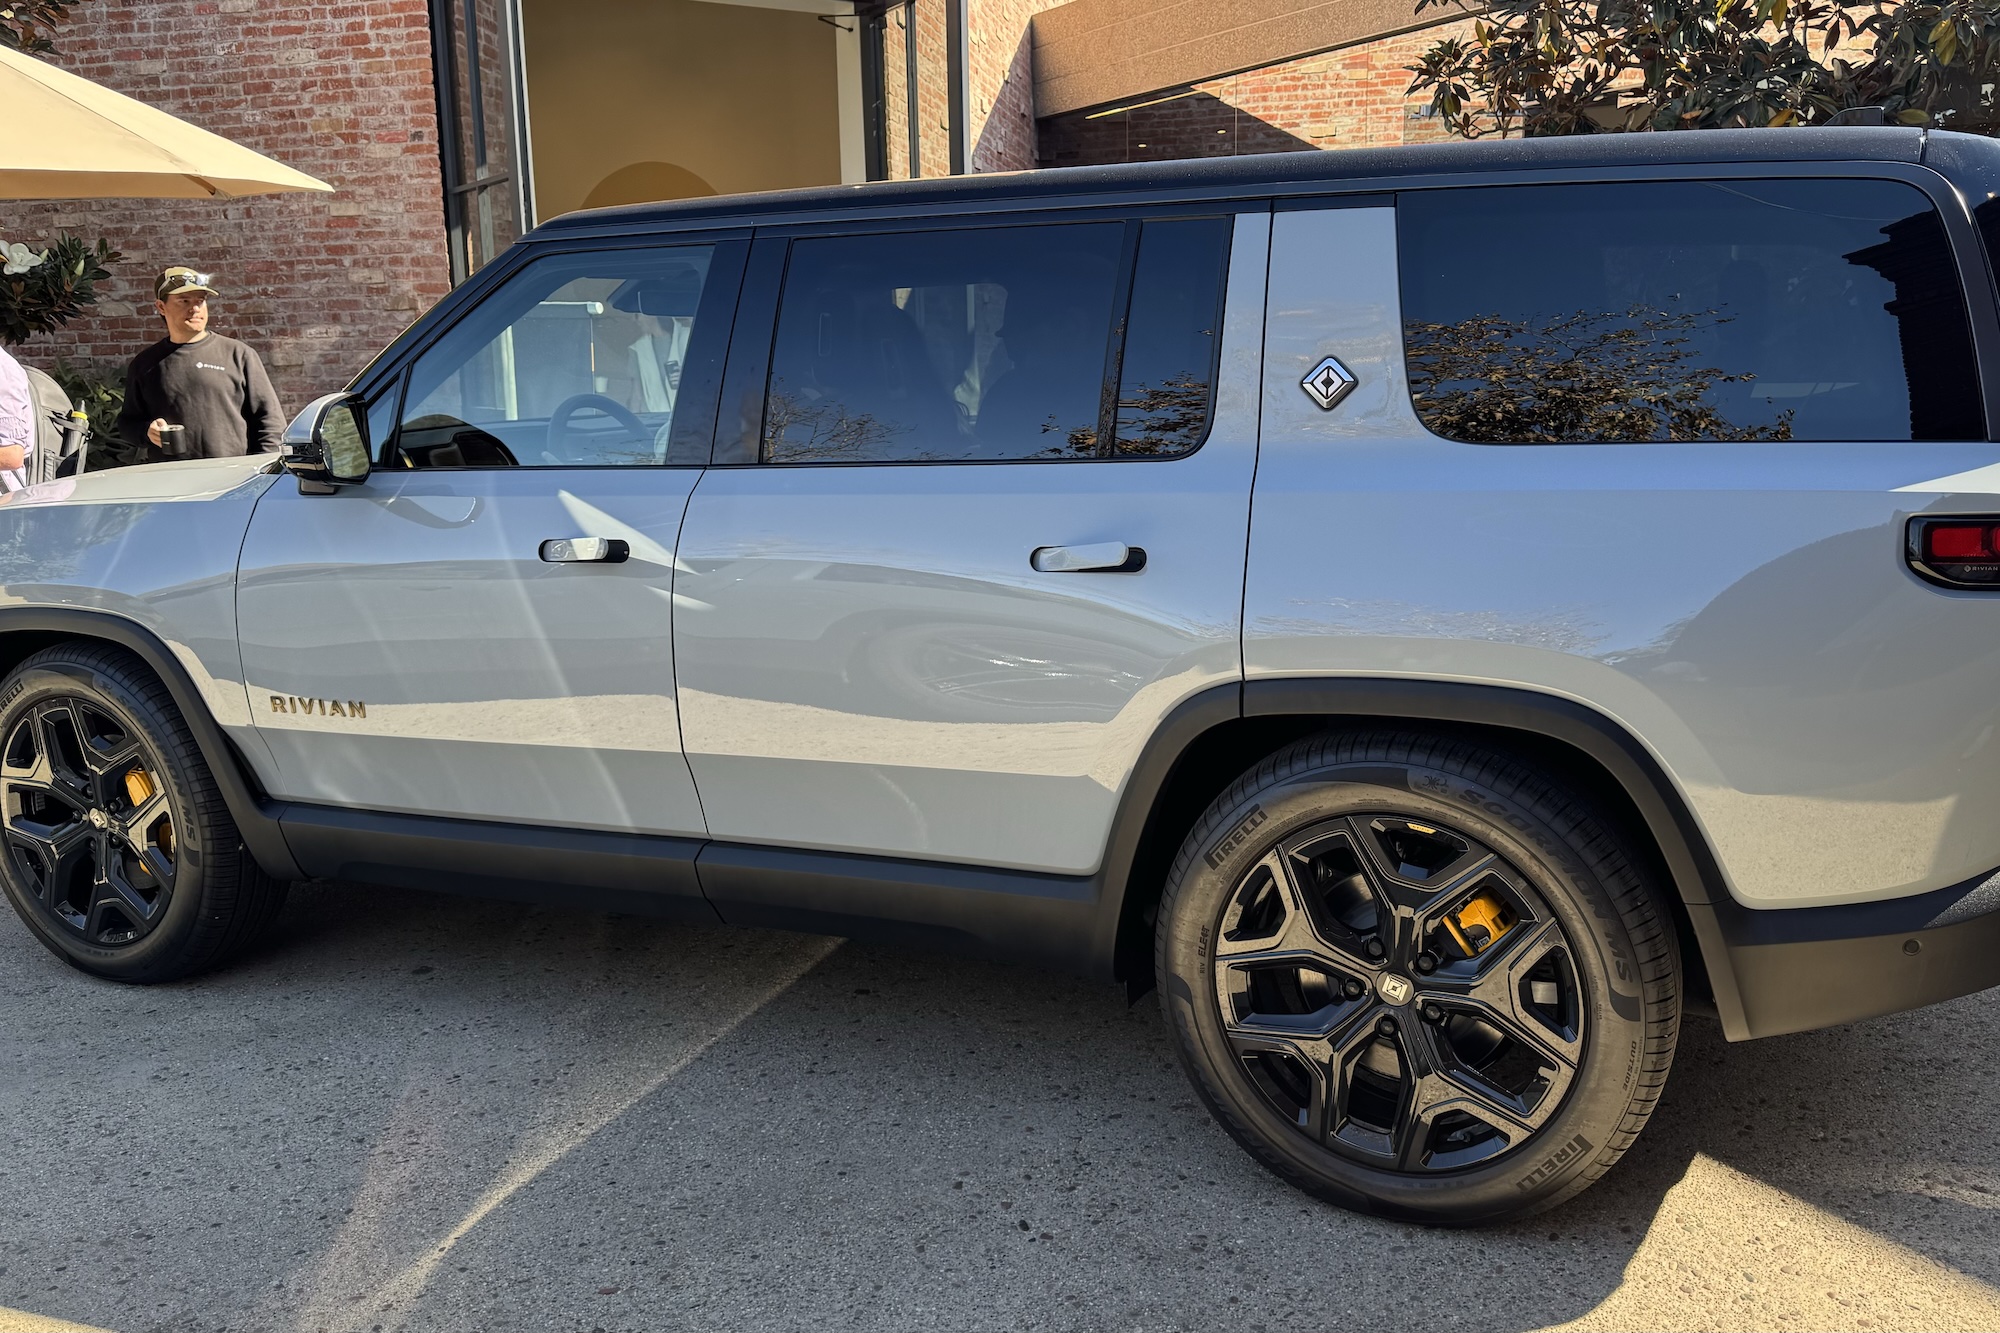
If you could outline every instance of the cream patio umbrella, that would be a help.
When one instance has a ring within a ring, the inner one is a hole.
[[[145,104],[13,50],[0,47],[0,198],[21,200],[119,197],[200,198],[291,191],[332,191],[323,182]]]

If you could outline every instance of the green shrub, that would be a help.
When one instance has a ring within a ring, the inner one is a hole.
[[[0,274],[0,342],[18,346],[34,335],[57,330],[96,300],[95,284],[111,275],[107,266],[123,258],[104,238],[92,243],[63,234],[38,257],[23,244],[0,245],[6,259],[6,271]]]
[[[1472,33],[1435,42],[1414,67],[1410,93],[1426,92],[1448,129],[1468,139],[1488,134],[1548,135],[1821,124],[1850,109],[1879,107],[1886,122],[2000,134],[2000,0],[1503,0],[1415,0],[1418,15],[1453,10],[1473,20]]]

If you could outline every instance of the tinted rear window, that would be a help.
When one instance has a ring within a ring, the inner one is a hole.
[[[1200,447],[1211,415],[1231,219],[1210,217],[958,229],[800,239],[793,244],[783,286],[764,423],[764,460],[781,463],[998,461],[1181,456]]]
[[[1948,440],[1985,438],[1984,423],[1963,294],[1942,223],[1922,191],[1897,182],[1847,179],[1534,186],[1410,192],[1398,199],[1398,226],[1406,352],[1413,399],[1423,422],[1438,435],[1478,443],[1704,440]]]
[[[1068,456],[1096,452],[1103,380],[1125,226],[1109,222],[1063,226],[972,229],[799,240],[793,247],[782,300],[766,419],[766,458],[778,462],[934,461]]]

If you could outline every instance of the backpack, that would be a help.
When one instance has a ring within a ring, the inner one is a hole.
[[[76,435],[73,463],[64,451],[66,436],[71,425],[70,415],[75,406],[54,378],[38,368],[21,363],[28,379],[34,403],[37,430],[34,450],[27,462],[26,480],[30,485],[79,471],[82,464],[83,433]]]

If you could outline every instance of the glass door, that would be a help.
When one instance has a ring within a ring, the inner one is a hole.
[[[519,148],[525,142],[526,106],[521,76],[519,0],[431,0],[430,13],[438,94],[441,157],[452,279],[455,285],[477,271],[533,225],[527,157]]]

